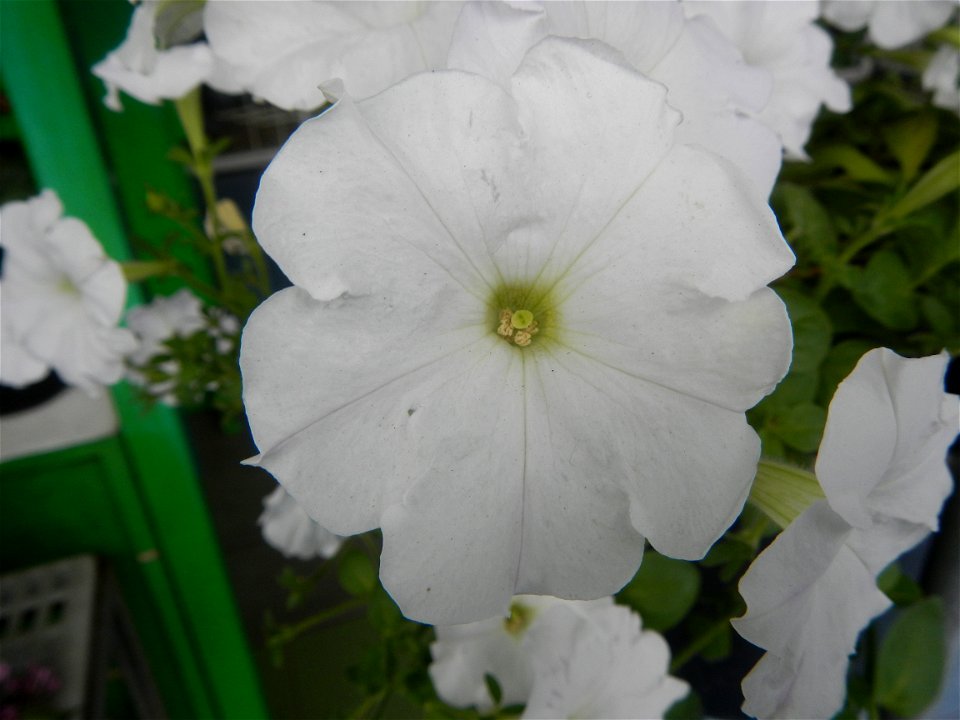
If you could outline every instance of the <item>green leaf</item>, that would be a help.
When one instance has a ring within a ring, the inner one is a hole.
[[[496,677],[489,673],[484,673],[484,682],[489,693],[495,705],[499,706],[502,700],[502,689]]]
[[[790,372],[765,401],[773,408],[788,408],[800,403],[812,401],[815,397],[818,386],[819,374],[815,372]]]
[[[338,570],[338,578],[341,585],[346,592],[352,595],[362,595],[370,593],[377,585],[377,574],[368,556],[359,550],[352,549],[340,554]]]
[[[382,634],[387,634],[392,630],[404,623],[404,619],[399,609],[387,593],[382,590],[373,594],[369,601],[367,613],[367,618],[371,625]]]
[[[664,720],[700,720],[703,716],[703,708],[698,694],[692,688],[689,693],[682,699],[677,701],[667,710],[664,716]]]
[[[762,455],[765,457],[786,458],[786,453],[784,443],[777,435],[767,428],[762,428],[757,431],[761,439],[762,447]]]
[[[822,262],[825,258],[836,254],[837,236],[830,216],[811,191],[805,187],[789,183],[782,183],[777,186],[774,196],[774,203],[783,208],[782,213],[788,227],[788,238],[799,256],[808,255],[814,259]]]
[[[912,180],[923,163],[936,140],[938,123],[936,114],[929,112],[925,112],[915,115],[886,128],[884,132],[884,137],[888,146],[900,164],[904,180],[908,182]]]
[[[828,406],[840,382],[847,377],[865,353],[877,346],[877,344],[865,340],[853,339],[843,341],[832,347],[820,368],[820,388],[818,396],[821,406]]]
[[[662,632],[674,626],[683,619],[693,605],[698,595],[700,587],[700,572],[694,564],[666,557],[649,550],[645,555],[639,569],[633,579],[617,596],[620,601],[630,606],[640,614],[645,628]]]
[[[756,549],[739,540],[732,538],[724,538],[717,542],[700,562],[704,567],[720,567],[719,575],[724,582],[730,581],[745,566],[755,557]]]
[[[890,219],[902,218],[927,205],[937,200],[941,197],[960,188],[960,151],[956,151],[942,160],[925,174],[917,182],[905,196],[899,200],[887,214]]]
[[[793,329],[794,337],[793,357],[791,365],[791,373],[815,373],[829,350],[832,333],[830,319],[823,310],[815,301],[795,290],[787,288],[778,288],[777,291],[787,307]]]
[[[915,327],[918,321],[916,298],[913,293],[910,274],[898,254],[891,250],[881,250],[871,257],[866,267],[859,271],[851,274],[851,287],[854,298],[859,306],[869,315],[887,327],[902,331],[909,330]]]
[[[819,446],[826,418],[826,411],[821,407],[811,402],[796,405],[789,409],[785,415],[777,418],[771,426],[784,443],[797,450],[810,453],[815,452]]]
[[[894,180],[893,175],[851,145],[835,145],[822,149],[811,156],[815,165],[831,168],[836,167],[843,169],[848,176],[859,181],[886,184],[893,184]]]
[[[898,605],[910,605],[920,600],[923,596],[923,592],[917,582],[903,573],[898,564],[894,562],[883,571],[877,579],[877,586],[891,601]]]
[[[933,296],[922,296],[920,302],[921,312],[937,336],[943,339],[944,343],[956,343],[958,336],[957,318],[955,312],[950,310],[940,299]]]
[[[883,640],[878,655],[874,679],[876,703],[901,717],[912,717],[918,715],[936,698],[943,678],[946,655],[946,633],[944,608],[940,598],[932,597],[908,607],[898,617]]]

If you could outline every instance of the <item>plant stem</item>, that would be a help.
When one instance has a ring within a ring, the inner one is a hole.
[[[316,626],[365,604],[364,600],[360,598],[353,598],[331,608],[319,612],[294,625],[288,626],[281,626],[276,634],[267,639],[268,646],[275,647],[283,645],[295,639],[302,634]]]
[[[674,673],[685,665],[690,660],[704,648],[708,646],[714,639],[729,623],[731,618],[723,618],[709,627],[689,644],[679,653],[675,655],[670,666],[670,673]]]
[[[192,168],[200,186],[206,208],[206,215],[210,220],[213,230],[211,239],[213,247],[212,256],[218,281],[222,291],[227,289],[229,281],[221,240],[221,225],[217,210],[217,201],[214,183],[212,160],[210,156],[208,140],[205,133],[199,87],[174,102],[186,136],[193,160]]]

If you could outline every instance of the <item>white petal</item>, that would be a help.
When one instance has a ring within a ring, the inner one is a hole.
[[[10,387],[21,388],[41,380],[49,373],[50,368],[47,363],[34,357],[22,344],[13,331],[13,327],[8,316],[0,304],[0,382]],[[0,289],[0,298],[2,298],[2,289]]]
[[[527,139],[526,151],[534,163],[530,175],[513,173],[497,180],[507,194],[523,193],[529,225],[517,227],[504,238],[500,247],[492,246],[506,281],[537,276],[553,277],[568,267],[644,182],[670,149],[679,115],[665,104],[665,89],[617,62],[610,49],[603,45],[549,37],[528,53],[513,80],[512,93],[517,102],[520,123]]]
[[[633,67],[647,75],[673,47],[682,31],[684,24],[682,10],[674,3],[576,2],[548,3],[545,7],[549,20],[551,34],[587,39],[594,38],[602,41],[619,50]]]
[[[763,199],[768,197],[780,169],[782,158],[781,144],[775,132],[753,116],[769,102],[773,92],[773,75],[768,69],[746,64],[737,50],[705,17],[695,17],[687,21],[677,42],[650,72],[650,77],[664,83],[668,89],[668,102],[682,112],[683,120],[678,129],[677,142],[698,145],[728,159],[748,176]]]
[[[563,301],[564,342],[588,356],[648,380],[741,412],[767,394],[785,374],[790,362],[792,336],[783,304],[764,286],[791,266],[794,258],[780,234],[772,214],[725,162],[693,148],[676,148],[588,249],[556,288]]]
[[[295,557],[306,560],[317,557],[329,558],[336,554],[342,542],[340,538],[313,521],[288,493],[278,486],[271,494],[264,499],[264,510],[258,520],[264,539],[273,547],[288,557]]]
[[[858,30],[866,27],[870,17],[874,11],[876,4],[875,0],[824,0],[822,6],[822,14],[824,18],[837,27],[849,32]]]
[[[384,538],[380,575],[383,585],[409,618],[450,625],[505,613],[517,583],[525,509],[525,448],[523,367],[519,356],[498,339],[490,338],[491,349],[470,363],[465,356],[449,363],[458,367],[456,375],[424,400],[421,408],[410,419],[417,441],[415,464],[417,475],[402,503],[386,508],[381,524]]]
[[[639,560],[640,543],[623,528],[625,508],[617,489],[629,497],[630,522],[639,534],[647,537],[657,550],[672,557],[700,559],[740,512],[754,474],[760,443],[742,415],[654,385],[574,352],[562,349],[536,360],[536,380],[529,380],[529,391],[542,387],[546,433],[530,447],[533,472],[544,471],[543,483],[529,485],[527,512],[537,515],[543,507],[543,516],[531,529],[529,541],[525,535],[524,555],[532,560],[529,576],[538,568],[573,568],[592,583],[621,584],[629,580],[629,562]],[[565,521],[551,532],[543,526],[559,513]],[[578,528],[577,545],[563,543],[563,535]],[[558,594],[556,586],[535,590]],[[594,507],[586,514],[579,506]],[[551,557],[551,548],[563,549]]]
[[[523,718],[648,718],[661,717],[670,706],[688,691],[687,684],[666,675],[670,658],[669,648],[662,637],[653,632],[641,632],[639,617],[625,607],[614,605],[592,609],[588,614],[568,605],[555,605],[544,612],[531,628],[525,641],[533,664],[535,675],[532,692]]]
[[[543,6],[538,3],[478,2],[466,2],[455,27],[447,61],[447,68],[464,70],[484,76],[509,91],[512,77],[527,51],[547,35],[546,18]]]
[[[875,4],[869,26],[869,36],[880,48],[893,49],[901,47],[921,38],[928,33],[939,28],[945,24],[956,7],[956,3],[949,0],[886,0]]]
[[[847,379],[841,383],[831,403],[816,466],[817,475],[832,507],[854,526],[864,528],[879,518],[887,517],[925,525],[933,531],[938,527],[937,519],[943,502],[953,487],[945,461],[946,451],[960,426],[957,397],[945,395],[942,378],[949,358],[946,354],[916,359],[904,359],[884,347],[866,353]]]
[[[406,297],[399,287],[393,296],[349,296],[326,304],[315,300],[297,287],[278,292],[254,312],[243,332],[240,361],[244,382],[244,398],[254,439],[262,454],[257,462],[272,473],[316,521],[338,534],[347,535],[378,527],[383,509],[396,500],[407,484],[419,478],[424,462],[417,453],[438,451],[438,442],[423,426],[428,402],[445,384],[468,372],[485,351],[476,349],[487,328],[464,328],[457,306],[460,296],[437,288],[428,306],[415,294]],[[417,284],[415,276],[397,280]]]
[[[203,82],[212,71],[214,58],[205,43],[177,46],[157,51],[154,29],[159,2],[145,2],[134,9],[127,35],[123,43],[92,68],[93,74],[104,81],[108,89],[106,103],[112,110],[120,110],[118,89],[145,103],[156,104],[161,100],[179,98]]]
[[[941,45],[936,52],[923,72],[922,83],[924,89],[934,91],[933,104],[940,107],[960,113],[960,50],[947,45]]]
[[[295,284],[322,300],[330,300],[346,291],[355,295],[378,291],[378,284],[393,276],[443,276],[486,301],[485,291],[494,277],[489,258],[485,259],[476,219],[471,206],[471,190],[459,177],[439,188],[433,197],[430,173],[435,171],[442,182],[450,179],[445,170],[458,167],[455,150],[463,147],[477,163],[487,152],[496,153],[496,136],[502,133],[509,102],[499,89],[477,77],[457,73],[440,79],[444,92],[428,93],[433,76],[413,79],[369,101],[363,109],[374,127],[380,117],[392,116],[391,124],[426,121],[409,140],[411,145],[425,144],[415,161],[401,156],[371,129],[358,107],[345,97],[323,115],[305,123],[283,147],[262,178],[253,215],[253,228],[261,244]],[[434,112],[427,115],[401,109],[411,96],[425,100]],[[478,115],[475,130],[460,120],[473,111]],[[417,292],[417,282],[411,281],[408,289]]]
[[[381,2],[349,3],[311,2],[236,2],[232,0],[211,0],[204,7],[204,28],[217,59],[217,83],[225,86],[240,86],[271,103],[288,110],[312,110],[325,103],[318,86],[338,76],[355,97],[368,97],[415,73],[442,67],[461,2],[411,3]]]
[[[738,586],[748,608],[747,615],[732,622],[739,635],[769,651],[742,683],[745,695],[744,712],[757,717],[831,717],[843,703],[848,656],[853,652],[860,630],[892,604],[876,587],[875,575],[847,545],[852,529],[822,501],[816,502],[795,521],[756,559]]]
[[[739,48],[747,62],[770,72],[773,77],[773,93],[767,106],[756,116],[777,133],[789,157],[805,158],[803,148],[822,102],[838,113],[851,109],[849,88],[830,68],[832,42],[828,34],[813,23],[819,13],[817,2],[794,1],[778,3],[742,2],[707,2],[687,1],[682,4],[688,16],[705,15],[715,22],[721,31]]]
[[[74,218],[59,218],[62,207],[54,194],[48,191],[30,201],[9,203],[3,207],[4,278],[3,283],[6,331],[35,362],[41,362],[55,369],[66,383],[79,386],[93,392],[98,385],[116,382],[123,373],[123,356],[133,351],[137,344],[128,330],[115,328],[125,301],[126,284],[118,264],[106,257],[100,245],[83,222]],[[23,370],[29,375],[39,372],[35,364]]]

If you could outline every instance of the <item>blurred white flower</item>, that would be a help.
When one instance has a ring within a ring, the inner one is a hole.
[[[566,601],[550,596],[515,596],[510,605],[509,614],[466,624],[435,627],[436,640],[430,647],[432,662],[429,667],[429,673],[439,697],[449,704],[458,707],[474,706],[483,713],[490,711],[495,705],[485,681],[485,675],[490,674],[496,678],[502,692],[501,705],[526,704],[533,686],[533,669],[527,639],[528,631],[548,607],[557,604],[568,604],[581,614],[612,606],[612,598],[607,597],[591,601]]]
[[[213,71],[213,55],[205,43],[195,43],[158,48],[157,30],[158,16],[165,4],[161,0],[142,0],[134,9],[127,35],[123,43],[92,68],[92,73],[103,81],[108,91],[103,103],[113,111],[122,111],[119,90],[145,103],[158,104],[161,100],[180,98],[205,81]],[[166,3],[166,10],[176,13],[181,8],[187,7],[189,3]]]
[[[641,631],[640,617],[625,607],[613,605],[588,613],[579,613],[576,608],[567,604],[546,609],[540,622],[531,628],[528,642],[534,673],[533,687],[523,718],[662,718],[668,709],[688,693],[688,684],[669,675],[670,649],[663,637],[652,631]]]
[[[953,487],[944,456],[960,425],[960,399],[942,391],[947,355],[905,360],[886,348],[869,351],[839,387],[831,403],[827,423],[815,468],[826,497],[805,510],[756,560],[740,582],[740,590],[749,610],[732,624],[743,637],[768,651],[743,682],[745,712],[756,717],[830,717],[843,705],[847,663],[861,629],[891,604],[876,586],[876,576],[897,557],[937,528],[940,508]]]
[[[326,102],[318,86],[339,77],[353,97],[368,97],[417,72],[443,67],[453,26],[460,11],[461,2],[329,2],[318,0],[287,2],[279,0],[208,0],[204,8],[204,31],[217,60],[217,71],[210,83],[226,92],[238,87],[278,107],[289,110],[314,110]]]
[[[210,309],[212,323],[209,330],[215,341],[215,348],[219,354],[224,355],[234,352],[234,348],[239,344],[239,335],[241,330],[239,318],[220,308],[216,307]]]
[[[812,126],[822,104],[835,112],[847,112],[851,107],[850,87],[835,74],[830,65],[833,43],[828,33],[815,24],[819,9],[816,0],[792,0],[788,2],[753,2],[742,0],[719,2],[708,0],[685,0],[682,4],[689,17],[706,16],[716,23],[722,33],[738,47],[747,63],[772,73],[773,87],[770,100],[757,117],[778,134],[788,158],[805,159],[804,146],[809,138]]]
[[[933,91],[933,105],[960,113],[960,49],[947,45],[941,45],[931,59],[922,76],[922,87],[929,91]]]
[[[342,535],[383,528],[382,582],[408,617],[446,625],[503,614],[517,591],[586,600],[615,592],[631,578],[640,562],[645,537],[666,556],[699,559],[739,514],[755,473],[760,444],[743,413],[778,383],[789,363],[792,335],[782,302],[765,286],[794,263],[770,211],[745,179],[713,154],[673,142],[678,115],[666,105],[664,87],[594,54],[582,42],[549,37],[530,51],[513,78],[511,96],[482,76],[456,71],[418,75],[360,104],[343,97],[326,113],[301,125],[263,175],[254,213],[255,235],[295,285],[272,296],[253,313],[244,331],[241,354],[245,407],[260,454],[256,459],[323,525]]]
[[[732,161],[749,175],[765,199],[769,195],[781,165],[782,151],[778,135],[750,115],[759,114],[769,100],[772,89],[771,73],[745,64],[738,49],[717,30],[713,23],[700,18],[686,19],[679,3],[653,2],[576,2],[468,2],[460,16],[451,43],[448,66],[485,75],[509,91],[511,78],[526,52],[547,35],[599,40],[612,46],[634,69],[667,87],[667,102],[683,114],[676,132],[676,143],[697,144]]]
[[[822,17],[835,26],[846,31],[856,31],[868,26],[868,37],[878,46],[885,49],[895,49],[911,43],[944,25],[956,6],[955,0],[823,0]]]
[[[119,380],[123,372],[123,357],[136,349],[136,343],[130,331],[117,327],[126,298],[126,283],[120,266],[105,255],[102,247],[81,220],[62,217],[62,203],[53,191],[47,190],[30,200],[6,203],[0,210],[2,229],[0,245],[3,249],[2,297],[3,355],[0,365],[0,381],[18,388],[40,379],[52,368],[65,383],[91,391]]]
[[[167,405],[177,405],[176,397],[171,392],[176,384],[175,376],[180,370],[180,363],[173,359],[162,362],[159,367],[170,379],[150,383],[143,370],[153,357],[169,352],[164,343],[176,336],[185,338],[205,328],[207,324],[200,299],[185,288],[168,297],[159,296],[148,304],[131,308],[127,314],[127,325],[136,335],[140,344],[138,350],[129,357],[128,379],[135,384],[148,387],[149,392]]]
[[[614,605],[610,597],[587,602],[567,601],[548,596],[517,596],[510,605],[510,615],[463,625],[436,627],[437,641],[430,646],[433,661],[428,669],[438,694],[446,703],[460,707],[473,706],[486,713],[494,707],[484,676],[493,675],[502,691],[501,705],[526,704],[525,718],[573,718],[577,717],[640,718],[661,717],[668,708],[687,693],[687,684],[667,675],[670,653],[665,640],[653,631],[641,632],[640,618],[625,607]]]
[[[329,558],[336,554],[342,543],[342,538],[328,531],[313,520],[309,516],[293,498],[279,486],[263,500],[264,510],[258,520],[265,541],[285,556],[308,560],[316,557]]]

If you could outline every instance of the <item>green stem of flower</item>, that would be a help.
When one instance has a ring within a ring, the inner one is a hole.
[[[785,528],[808,507],[816,501],[825,497],[814,473],[769,459],[761,459],[758,465],[756,477],[749,496],[750,502],[761,510],[781,528]]]
[[[290,642],[314,627],[363,605],[366,601],[361,598],[353,598],[331,608],[319,612],[294,625],[282,625],[275,634],[268,638],[267,643],[270,648],[277,648]]]
[[[943,43],[952,45],[957,48],[960,48],[960,28],[954,23],[952,23],[932,33],[927,38],[937,44]]]
[[[172,275],[177,273],[176,263],[172,261],[162,260],[154,260],[150,261],[126,261],[120,264],[125,278],[129,283],[139,282],[154,277]]]
[[[186,136],[193,160],[192,168],[200,186],[207,214],[210,219],[213,231],[211,239],[213,247],[212,257],[219,285],[225,291],[229,282],[224,253],[221,242],[222,230],[217,210],[217,201],[214,183],[212,159],[210,155],[208,140],[204,129],[200,90],[197,88],[175,101],[178,116]]]
[[[695,656],[712,642],[715,638],[730,622],[730,618],[723,618],[707,628],[704,632],[699,635],[680,652],[675,655],[670,665],[669,672],[674,673],[681,668]]]

